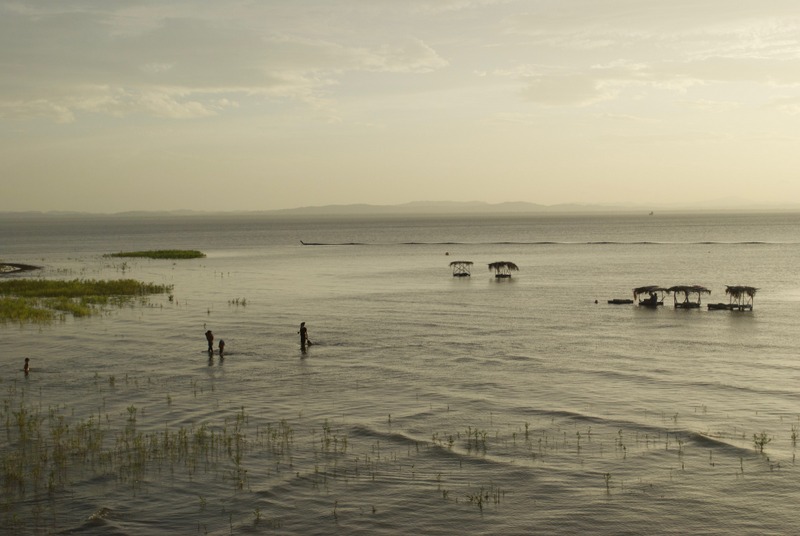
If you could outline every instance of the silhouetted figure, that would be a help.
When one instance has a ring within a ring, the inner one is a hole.
[[[224,340],[220,339],[219,344],[219,353],[220,357],[223,357],[224,353],[225,344]]]
[[[205,334],[208,344],[208,351],[209,353],[213,353],[213,344],[214,338],[213,334],[211,330],[207,330]]]
[[[29,363],[29,358],[25,358],[23,369],[24,373],[26,376],[28,375],[30,370]]]
[[[299,331],[300,337],[301,350],[305,352],[307,345],[311,344],[308,338],[307,329],[305,326],[305,322],[301,322]]]

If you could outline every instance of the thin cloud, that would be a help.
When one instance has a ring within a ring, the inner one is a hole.
[[[15,81],[0,88],[0,101],[5,109],[15,109],[14,115],[41,114],[41,110],[69,110],[56,114],[61,122],[74,120],[77,112],[89,110],[116,115],[136,112],[163,117],[186,119],[216,114],[208,99],[221,93],[293,99],[319,109],[332,105],[326,90],[338,85],[341,78],[356,72],[424,74],[446,67],[449,63],[422,39],[411,37],[391,37],[381,42],[356,44],[302,36],[303,27],[278,32],[268,21],[261,26],[248,20],[210,17],[214,9],[187,10],[185,6],[129,7],[117,11],[61,9],[53,5],[34,10],[6,4],[7,19],[0,23],[0,46],[0,65]],[[85,87],[110,87],[105,106],[83,106]],[[55,75],[60,83],[50,83]]]
[[[568,105],[587,106],[605,100],[612,99],[616,93],[603,87],[602,83],[593,77],[580,74],[572,74],[570,75],[560,75],[545,77],[540,77],[527,81],[526,86],[522,91],[523,96],[526,100],[547,105]]]

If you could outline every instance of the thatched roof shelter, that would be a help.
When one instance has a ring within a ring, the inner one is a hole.
[[[698,285],[677,285],[667,289],[668,292],[673,294],[675,307],[699,307],[700,305],[702,294],[711,294],[711,291],[705,287]],[[696,301],[691,301],[689,296],[694,296],[696,293]],[[682,302],[678,302],[679,295],[683,295],[684,298]]]
[[[489,270],[495,271],[495,277],[511,277],[511,271],[518,271],[519,269],[515,263],[507,261],[499,261],[488,264]]]
[[[753,299],[758,289],[750,286],[726,286],[726,292],[730,297],[730,302],[731,304],[735,303],[740,309],[747,308],[752,309]]]
[[[453,271],[453,277],[463,277],[471,275],[471,267],[474,263],[471,261],[453,261],[449,263],[449,264]]]
[[[638,299],[640,295],[649,295],[651,294],[662,295],[668,292],[668,289],[660,286],[654,285],[651,285],[634,288],[633,291],[634,299]]]
[[[654,308],[663,305],[663,296],[667,293],[667,289],[663,287],[655,285],[649,285],[647,286],[638,287],[633,289],[634,300],[638,301],[638,305],[646,307],[652,307]],[[645,295],[648,297],[644,299],[639,299],[639,297]]]

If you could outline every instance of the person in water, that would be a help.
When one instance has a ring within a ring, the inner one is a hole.
[[[23,370],[26,376],[29,372],[30,371],[29,362],[29,358],[25,358]]]
[[[205,334],[208,344],[208,351],[209,353],[213,353],[213,344],[214,338],[213,334],[211,330],[207,330]]]
[[[222,357],[224,353],[225,343],[225,341],[221,339],[220,338],[219,345],[219,353],[220,357]]]
[[[303,350],[305,350],[307,345],[310,347],[311,343],[308,339],[307,329],[305,326],[305,322],[301,322],[299,331],[301,348]]]

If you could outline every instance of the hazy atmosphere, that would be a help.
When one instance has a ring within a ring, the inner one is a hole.
[[[392,204],[423,200],[559,203],[735,203],[779,204],[800,199],[800,155],[800,4],[793,0],[753,1],[548,0],[266,1],[49,1],[0,1],[0,166],[2,211],[259,210],[348,203]]]

